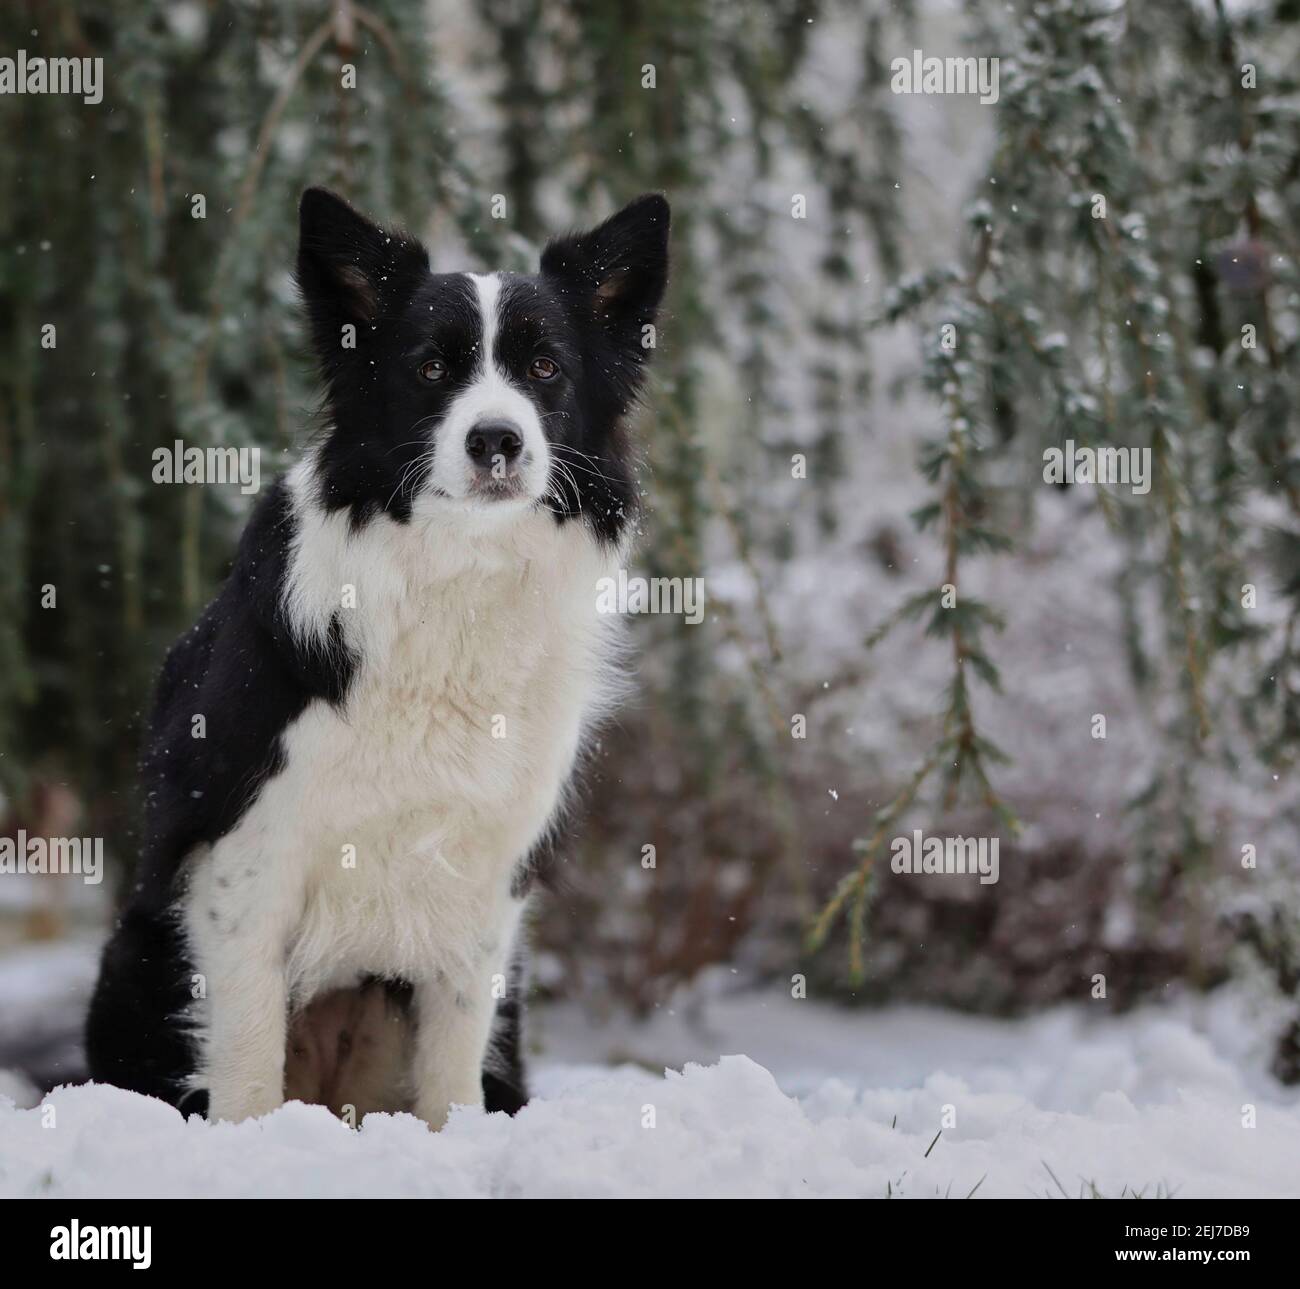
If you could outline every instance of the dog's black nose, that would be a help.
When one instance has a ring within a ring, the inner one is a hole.
[[[466,450],[479,469],[490,470],[498,461],[511,462],[522,452],[522,436],[517,426],[507,421],[485,421],[472,426],[466,438]]]

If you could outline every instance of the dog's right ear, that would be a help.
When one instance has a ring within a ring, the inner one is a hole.
[[[329,356],[343,344],[342,327],[350,323],[360,331],[380,318],[404,292],[409,293],[428,266],[428,253],[419,241],[399,231],[383,229],[363,216],[342,198],[323,188],[308,188],[302,195],[299,211],[300,233],[296,277],[322,356]]]

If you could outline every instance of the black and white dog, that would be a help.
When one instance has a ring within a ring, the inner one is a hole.
[[[223,589],[168,655],[159,683],[144,759],[145,839],[134,893],[106,949],[86,1031],[91,1077],[231,1121],[264,1114],[294,1096],[350,1112],[409,1109],[437,1129],[458,1102],[514,1111],[526,1100],[519,1036],[519,937],[531,877],[550,844],[586,732],[608,707],[618,685],[614,621],[597,613],[597,584],[623,562],[637,497],[623,421],[640,386],[667,274],[669,209],[662,196],[644,195],[591,232],[552,241],[536,275],[432,273],[424,247],[404,233],[375,226],[338,197],[314,188],[302,198],[297,276],[326,385],[328,427],[300,462],[259,500]]]

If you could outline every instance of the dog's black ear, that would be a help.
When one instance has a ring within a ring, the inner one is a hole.
[[[549,244],[541,258],[541,273],[554,279],[563,293],[589,309],[623,339],[634,341],[632,333],[653,320],[664,292],[668,273],[669,204],[662,195],[653,193],[640,196],[593,230],[556,239]]]
[[[331,348],[341,343],[336,330],[344,324],[374,323],[403,290],[410,291],[428,265],[427,250],[415,239],[399,231],[381,228],[360,214],[342,198],[323,188],[308,188],[300,201],[300,233],[296,277],[319,343]]]

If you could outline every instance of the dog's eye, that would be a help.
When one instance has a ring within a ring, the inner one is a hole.
[[[529,369],[529,376],[535,379],[545,381],[553,379],[559,372],[559,365],[549,357],[542,356],[535,359]]]
[[[425,362],[419,367],[419,374],[422,379],[428,382],[437,382],[443,380],[447,374],[447,365],[439,359],[432,359]]]

